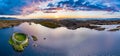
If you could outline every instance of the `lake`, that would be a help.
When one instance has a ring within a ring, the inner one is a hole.
[[[120,25],[99,25],[101,26],[105,28],[107,28],[103,31],[100,31],[92,29],[84,28],[83,27],[73,30],[69,29],[65,27],[51,28],[46,27],[39,24],[32,23],[30,24],[26,22],[23,23],[17,26],[9,28],[0,29],[0,56],[120,56],[120,31],[108,31],[108,30],[116,27]],[[16,52],[8,42],[9,38],[11,37],[14,32],[19,32],[27,34],[29,37],[29,44],[25,49],[23,52]],[[37,41],[33,41],[31,35],[32,35],[36,36],[38,40]]]

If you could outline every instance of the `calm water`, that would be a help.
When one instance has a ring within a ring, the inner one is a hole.
[[[8,28],[2,29],[0,31],[0,56],[120,56],[120,31],[112,32],[106,31],[109,29],[114,28],[118,25],[105,25],[101,26],[106,28],[106,30],[102,31],[98,31],[93,29],[83,28],[79,28],[75,30],[71,30],[66,28],[67,27],[62,27],[56,28],[54,29],[45,27],[39,24],[32,23],[30,26],[29,23],[25,22],[18,26],[12,28]],[[21,32],[29,35],[29,36],[33,35],[37,37],[38,39],[38,41],[33,41],[31,37],[28,38],[30,38],[29,42],[29,46],[25,48],[26,49],[22,52],[18,52],[14,51],[14,50],[11,45],[9,45],[8,41],[10,37],[14,32]],[[36,45],[37,45],[37,47],[33,46]],[[46,38],[46,40],[43,39]]]

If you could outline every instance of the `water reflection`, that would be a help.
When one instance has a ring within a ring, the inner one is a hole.
[[[36,48],[32,46],[34,45],[30,45],[34,51],[35,53],[39,53],[38,56],[41,53],[45,53],[47,51],[49,53],[53,53],[51,52],[59,53],[56,55],[52,55],[55,56],[99,56],[103,55],[101,56],[115,55],[119,55],[120,49],[117,47],[120,47],[119,40],[120,38],[119,37],[120,35],[117,33],[120,33],[118,30],[118,32],[114,32],[100,31],[93,30],[85,28],[81,28],[74,30],[70,30],[64,27],[60,27],[55,29],[48,28],[38,24],[33,23],[30,25],[26,22],[27,23],[22,23],[22,24],[16,27],[14,27],[14,31],[25,33],[31,36],[32,35],[36,36],[38,39],[38,41],[34,42],[35,41],[31,41],[31,44],[37,43],[36,44],[38,45]],[[43,39],[46,38],[46,40]],[[48,56],[50,55],[45,55]]]

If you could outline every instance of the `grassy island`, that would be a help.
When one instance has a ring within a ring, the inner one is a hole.
[[[24,49],[24,47],[28,46],[28,36],[22,33],[14,33],[12,37],[10,38],[9,43],[9,44],[13,46],[13,48],[17,51],[23,51]]]

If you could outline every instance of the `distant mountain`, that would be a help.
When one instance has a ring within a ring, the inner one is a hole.
[[[0,17],[0,20],[13,20],[17,19],[17,18],[5,17]]]

